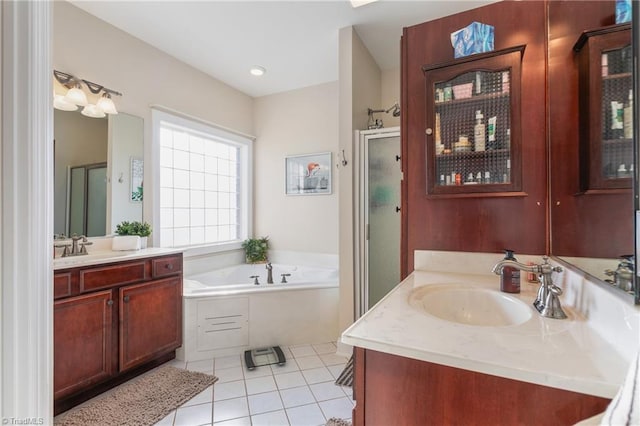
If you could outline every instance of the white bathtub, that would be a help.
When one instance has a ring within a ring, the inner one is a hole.
[[[316,288],[338,287],[338,269],[316,267],[273,264],[272,276],[274,284],[267,284],[267,270],[265,264],[241,264],[185,277],[183,289],[183,294],[185,298],[201,297],[209,295],[230,295],[243,294],[255,292],[301,290]],[[254,285],[256,275],[258,278],[259,285]],[[287,283],[282,283],[283,273],[285,276]]]
[[[183,290],[183,346],[177,352],[178,359],[192,361],[208,359],[212,357],[239,354],[245,350],[277,345],[284,346],[308,343],[318,343],[338,340],[338,312],[339,290],[337,269],[333,268],[273,264],[273,284],[267,284],[267,271],[265,265],[248,265],[244,264],[185,276]],[[254,285],[252,275],[258,275],[260,285]],[[286,284],[281,283],[282,274],[289,274]]]

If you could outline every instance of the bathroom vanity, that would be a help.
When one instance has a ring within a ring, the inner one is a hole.
[[[57,414],[174,357],[175,351],[182,343],[182,252],[155,248],[129,252],[111,253],[56,259],[54,266],[54,409]]]
[[[568,319],[543,318],[532,305],[538,289],[538,284],[527,283],[523,273],[521,294],[499,293],[499,277],[491,273],[492,266],[501,258],[498,254],[418,251],[415,257],[416,270],[353,325],[343,333],[341,341],[355,347],[354,425],[421,424],[479,424],[496,425],[528,424],[569,425],[603,412],[621,385],[638,338],[638,310],[594,285],[570,281],[570,270],[554,274],[554,282],[563,288],[562,304]],[[521,261],[540,263],[540,256],[522,256]],[[627,327],[611,326],[621,322],[615,311],[626,319]],[[611,316],[611,323],[606,323],[606,316]]]

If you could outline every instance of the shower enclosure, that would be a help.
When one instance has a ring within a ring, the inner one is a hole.
[[[400,282],[400,238],[401,234],[400,193],[402,174],[400,164],[400,129],[396,127],[361,131],[356,132],[358,167],[357,179],[358,183],[357,250],[358,258],[356,300],[356,316],[359,317],[375,304]]]

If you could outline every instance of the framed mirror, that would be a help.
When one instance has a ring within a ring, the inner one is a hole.
[[[113,233],[117,224],[125,220],[130,221],[142,221],[143,182],[140,177],[142,172],[143,145],[144,131],[142,118],[128,114],[122,113],[101,118],[84,117],[79,110],[73,112],[54,110],[54,234],[70,235],[74,233],[91,237],[107,235]]]
[[[631,70],[631,34],[628,30],[629,23],[616,23],[616,0],[596,1],[548,1],[548,64],[549,68],[548,87],[550,158],[549,166],[550,190],[551,254],[581,269],[631,300],[634,288],[637,302],[638,286],[634,284],[635,268],[634,186],[632,176],[637,173],[637,162],[634,155],[638,135],[631,129],[624,130],[624,108],[631,112],[629,89],[637,79],[637,70]],[[614,33],[618,39],[612,46],[609,34]],[[634,87],[630,97],[637,99],[637,87]],[[617,62],[609,69],[608,58]],[[593,90],[594,81],[599,90]],[[626,87],[618,87],[623,81]],[[617,151],[611,156],[611,148]]]

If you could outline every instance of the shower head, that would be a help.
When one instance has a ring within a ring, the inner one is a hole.
[[[386,110],[384,111],[387,113],[392,112],[392,115],[395,117],[399,117],[400,115],[400,108],[398,103],[396,101],[396,103]]]

